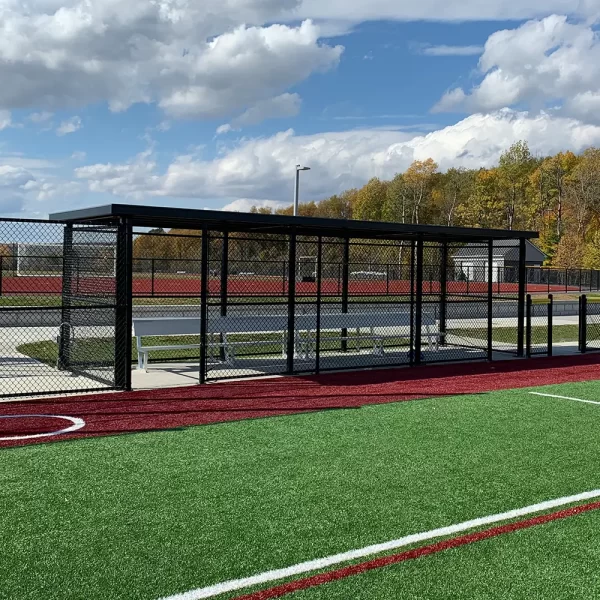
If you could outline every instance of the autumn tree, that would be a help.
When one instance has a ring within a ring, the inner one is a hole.
[[[365,186],[358,191],[353,212],[354,219],[361,220],[382,221],[382,212],[387,192],[388,182],[383,182],[377,178],[372,178]]]

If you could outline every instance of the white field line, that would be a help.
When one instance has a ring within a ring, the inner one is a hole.
[[[0,437],[0,441],[15,441],[41,438],[64,434],[79,430],[85,426],[85,421],[81,418],[66,416],[43,414],[39,415],[35,414],[25,414],[23,415],[0,415],[0,419],[27,418],[49,418],[66,420],[72,423],[70,426],[62,429],[46,433]]]
[[[530,394],[538,396],[548,397],[552,398],[569,400],[574,401],[596,405],[600,405],[600,402],[570,397],[558,395],[547,394],[534,392],[530,392]]]
[[[410,535],[394,540],[349,551],[342,553],[300,563],[284,568],[268,571],[244,578],[232,580],[162,598],[161,600],[198,600],[212,597],[225,593],[296,576],[342,563],[393,550],[413,544],[436,538],[453,535],[470,529],[513,519],[571,504],[600,497],[600,489],[547,501],[502,513],[491,515],[428,531]]]

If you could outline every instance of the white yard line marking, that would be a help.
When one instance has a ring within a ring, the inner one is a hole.
[[[398,539],[301,563],[284,568],[268,571],[245,578],[236,579],[162,598],[161,600],[197,600],[214,597],[221,594],[275,581],[321,569],[342,563],[393,550],[409,545],[441,537],[450,536],[474,528],[509,520],[571,504],[600,497],[600,489],[547,501],[502,513],[478,518],[453,525],[406,536]]]
[[[15,441],[33,439],[47,437],[64,434],[78,430],[85,426],[85,420],[75,417],[64,416],[44,414],[39,415],[35,414],[27,415],[0,415],[0,419],[27,418],[45,418],[60,419],[70,421],[72,425],[62,429],[46,433],[33,434],[29,435],[23,435],[4,437],[0,437],[0,441]]]
[[[589,404],[600,405],[600,402],[570,397],[558,395],[548,394],[533,392],[529,392],[530,394],[540,396],[553,398],[560,399],[570,400]]]

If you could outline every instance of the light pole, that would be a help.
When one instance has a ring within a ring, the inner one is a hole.
[[[296,165],[295,183],[294,196],[294,206],[293,215],[296,216],[298,215],[299,199],[299,185],[300,171],[308,171],[311,169],[308,167],[303,167],[300,165]]]

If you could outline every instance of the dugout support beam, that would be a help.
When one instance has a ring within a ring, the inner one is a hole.
[[[206,224],[202,229],[201,254],[201,308],[200,331],[200,369],[199,380],[200,384],[205,384],[207,376],[207,341],[208,319],[209,261],[209,233]]]
[[[350,238],[345,236],[343,243],[342,281],[342,313],[348,313],[349,307],[349,279],[350,257]],[[347,329],[342,329],[341,337],[342,335],[341,348],[343,352],[347,352],[348,348],[347,341],[348,333]]]
[[[527,275],[526,270],[526,238],[520,238],[519,242],[519,257],[518,280],[518,313],[517,336],[517,356],[524,357],[525,320],[526,286],[527,282],[526,279]]]
[[[448,267],[448,242],[443,242],[441,246],[441,259],[440,282],[440,322],[439,326],[440,336],[440,346],[446,346],[447,319],[447,307],[448,285],[448,275],[447,271]]]
[[[488,361],[492,361],[493,357],[493,275],[494,271],[493,262],[493,255],[494,251],[493,244],[493,240],[488,240],[488,267],[487,278],[488,282],[487,301],[487,357]]]
[[[133,228],[130,220],[126,218],[121,218],[117,227],[116,254],[116,306],[115,339],[116,344],[115,357],[115,388],[127,391],[132,390],[132,342],[133,292],[132,288],[133,280]]]
[[[288,311],[287,334],[287,374],[294,375],[295,339],[295,316],[296,294],[296,273],[297,267],[296,263],[297,247],[297,235],[294,229],[289,236],[289,255],[288,260],[289,264],[288,283]]]
[[[415,332],[414,365],[420,365],[422,362],[421,356],[422,352],[422,333],[423,311],[423,299],[424,247],[423,239],[419,239],[416,243],[416,291],[415,298],[416,302],[415,309]]]

